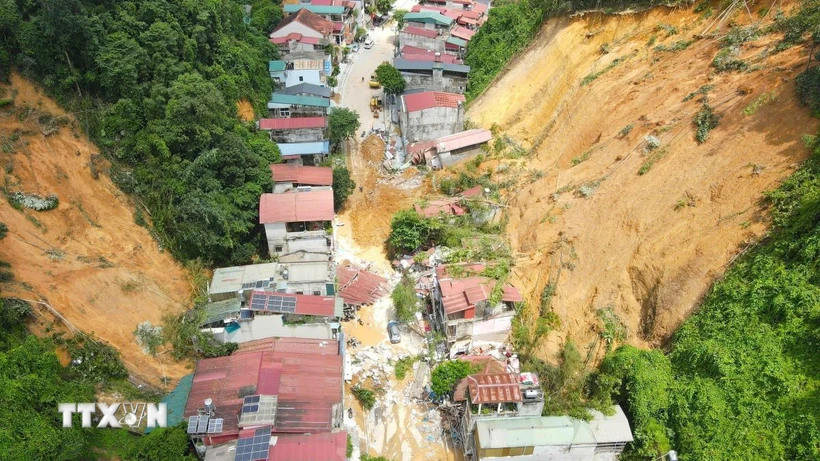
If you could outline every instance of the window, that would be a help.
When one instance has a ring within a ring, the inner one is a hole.
[[[290,117],[290,109],[279,109],[279,115],[284,118],[286,118]]]
[[[313,293],[314,296],[320,296],[321,294],[322,293],[318,290],[314,290]]]
[[[302,295],[304,294],[303,291],[296,291],[295,294]]]
[[[283,246],[279,245],[276,245],[274,248],[274,252],[279,253],[283,251]]]
[[[303,76],[299,76],[299,81],[302,82],[304,81],[304,77]]]

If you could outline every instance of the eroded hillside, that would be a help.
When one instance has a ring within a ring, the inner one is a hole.
[[[514,275],[536,307],[546,285],[555,285],[550,307],[561,318],[560,334],[551,335],[544,346],[545,357],[556,351],[562,339],[568,337],[585,346],[592,343],[602,330],[601,310],[611,309],[627,328],[628,342],[642,346],[662,344],[698,304],[709,287],[739,252],[766,232],[768,226],[764,191],[773,189],[809,155],[800,136],[816,132],[817,124],[795,99],[794,78],[806,67],[807,48],[795,46],[776,53],[782,33],[761,33],[750,40],[738,28],[728,40],[729,20],[703,34],[716,18],[689,10],[655,9],[647,12],[612,16],[593,15],[549,20],[533,45],[470,108],[468,118],[487,129],[496,124],[498,135],[510,138],[501,162],[509,165],[501,177],[515,175],[521,177],[517,192],[509,196],[509,233],[517,257]],[[720,122],[699,145],[692,117],[703,110],[703,95]],[[775,12],[737,10],[731,20],[743,28],[759,21],[763,30]],[[719,72],[711,63],[722,47],[730,50],[726,63],[747,70]]]
[[[135,224],[134,206],[107,177],[105,162],[74,120],[27,80],[13,74],[10,85],[4,85],[5,99],[13,98],[13,103],[0,110],[1,161],[4,169],[0,170],[6,196],[17,191],[45,196],[55,193],[59,199],[58,208],[48,211],[12,208],[7,198],[0,199],[0,220],[9,227],[8,235],[0,244],[0,260],[10,263],[15,281],[1,285],[3,294],[50,305],[71,325],[112,345],[120,352],[129,371],[139,379],[160,387],[165,376],[173,382],[188,372],[185,365],[174,361],[165,353],[155,358],[145,354],[135,341],[133,333],[138,324],[146,320],[158,326],[164,313],[181,311],[191,292],[191,286],[184,271],[168,252],[161,252],[148,230]],[[33,304],[37,319],[34,330],[46,335],[68,328],[42,304]]]

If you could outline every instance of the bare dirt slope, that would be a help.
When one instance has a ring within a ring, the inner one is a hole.
[[[167,252],[161,252],[147,230],[134,223],[134,207],[105,174],[105,161],[94,159],[94,167],[99,173],[98,180],[92,177],[92,154],[99,152],[73,123],[73,117],[67,114],[30,82],[14,74],[10,85],[4,87],[6,98],[14,95],[14,104],[0,110],[0,134],[3,146],[0,158],[3,168],[0,173],[6,193],[18,191],[42,195],[58,194],[59,208],[49,211],[15,210],[5,198],[0,199],[0,222],[6,223],[9,229],[7,237],[0,242],[0,260],[10,263],[16,281],[2,285],[3,295],[48,303],[73,326],[114,346],[121,354],[130,372],[136,377],[159,387],[164,375],[174,381],[188,372],[187,364],[175,362],[166,354],[156,358],[145,355],[132,336],[137,325],[144,320],[160,325],[162,313],[182,311],[192,289],[185,272]],[[41,305],[35,305],[40,322],[39,331],[47,335],[49,322],[54,321],[57,330],[65,327]],[[66,125],[46,137],[43,130],[48,116],[65,117]]]
[[[570,337],[583,346],[593,343],[603,326],[597,310],[611,308],[628,329],[628,342],[641,346],[660,345],[682,322],[739,251],[765,233],[768,227],[763,191],[773,189],[808,156],[800,135],[816,133],[818,123],[795,101],[794,79],[805,66],[808,50],[797,46],[775,54],[774,47],[781,37],[775,33],[741,45],[739,57],[754,69],[749,72],[717,73],[710,64],[720,48],[718,37],[695,38],[712,22],[689,10],[655,9],[645,13],[614,16],[589,15],[548,21],[534,45],[470,107],[468,117],[487,129],[494,124],[530,154],[524,158],[503,160],[524,179],[517,192],[509,196],[509,235],[519,257],[513,274],[535,305],[548,282],[557,286],[550,305],[563,322],[559,334],[552,334],[542,347],[543,356],[550,359],[563,338]],[[702,146],[696,143],[692,118],[700,108],[699,95],[683,100],[704,85],[714,85],[708,99],[721,121]],[[695,40],[683,51],[654,51],[659,44],[670,47],[679,40]],[[624,60],[582,87],[581,80],[625,56]],[[645,140],[649,134],[661,139],[661,147],[647,154]],[[733,17],[741,25],[750,21],[744,9]],[[671,36],[660,25],[673,25],[679,32]]]

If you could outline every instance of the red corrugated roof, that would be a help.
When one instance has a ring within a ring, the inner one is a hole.
[[[467,377],[470,396],[470,402],[475,404],[486,403],[520,402],[522,399],[517,377],[515,374],[505,373],[497,374],[479,374],[471,375]]]
[[[448,17],[455,20],[459,18],[461,15],[461,13],[453,10],[446,10],[446,9],[440,13],[447,17]]]
[[[418,27],[411,26],[407,26],[401,31],[408,34],[427,37],[428,38],[434,38],[438,36],[437,31],[430,29],[426,29]]]
[[[333,193],[331,189],[302,192],[293,192],[278,194],[261,194],[259,208],[259,224],[272,223],[304,222],[313,221],[330,221],[334,219],[333,200]]]
[[[468,18],[464,16],[460,16],[457,20],[458,23],[464,25],[477,25],[478,21],[477,20],[472,18]]]
[[[460,193],[459,195],[463,197],[471,197],[478,196],[483,194],[483,186],[481,185],[477,185]]]
[[[468,29],[464,27],[460,26],[456,26],[449,32],[453,36],[458,37],[468,41],[475,35],[476,31]]]
[[[291,22],[296,21],[318,32],[326,37],[333,31],[333,23],[316,14],[309,11],[305,8],[301,8],[296,14],[293,14],[281,20],[275,29],[271,32],[270,37],[273,38],[276,33]]]
[[[452,277],[447,271],[447,265],[438,265],[436,269],[445,314],[449,315],[464,311],[475,307],[478,302],[488,300],[496,281],[487,277],[475,275],[457,279]],[[523,300],[519,291],[510,284],[503,286],[502,301],[507,302],[519,302]],[[482,263],[464,263],[456,265],[469,274],[480,274],[487,266]]]
[[[295,118],[267,118],[259,120],[259,130],[285,130],[294,129],[317,128],[325,128],[327,125],[327,117],[299,117]]]
[[[344,430],[336,433],[289,435],[278,436],[274,444],[270,448],[268,454],[268,460],[273,461],[342,461],[346,460],[347,434]]]
[[[384,286],[386,279],[367,271],[348,265],[337,267],[337,277],[340,288],[338,294],[344,299],[347,304],[354,305],[371,304],[386,293]]]
[[[418,203],[414,205],[416,212],[425,217],[433,217],[439,215],[440,212],[449,215],[456,215],[460,216],[465,214],[466,212],[462,207],[458,205],[458,199],[454,198],[446,199],[429,201],[423,209]]]
[[[458,107],[459,103],[464,103],[466,100],[464,95],[451,93],[429,91],[419,93],[404,95],[402,96],[407,112],[413,112],[436,107],[445,107],[454,108]]]
[[[480,2],[476,2],[473,6],[471,11],[481,13],[483,14],[487,12],[488,8],[488,6],[487,5]]]
[[[315,37],[310,37],[297,33],[291,33],[286,36],[278,37],[269,39],[271,42],[278,45],[287,43],[292,40],[296,41],[300,43],[310,44],[314,45],[319,43],[320,39]]]
[[[328,167],[305,166],[301,165],[284,163],[285,164],[274,164],[270,165],[273,182],[292,182],[305,185],[326,186],[332,185],[332,168]]]
[[[474,10],[467,11],[463,11],[462,13],[462,17],[477,20],[483,16],[483,12],[482,11],[478,11]]]
[[[406,45],[401,48],[401,53],[403,58],[409,60],[434,61],[436,60],[435,52],[431,50]],[[439,61],[445,63],[452,63],[459,64],[463,62],[454,55],[446,54],[440,54]]]
[[[342,31],[344,27],[344,23],[338,22],[334,22],[333,25],[333,31],[336,32],[340,32]]]

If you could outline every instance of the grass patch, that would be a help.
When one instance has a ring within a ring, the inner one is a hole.
[[[637,174],[642,176],[649,172],[656,162],[662,159],[668,152],[668,147],[663,147],[663,148],[654,150],[648,155],[646,159],[638,170]]]
[[[776,98],[773,92],[764,92],[744,109],[743,112],[744,115],[749,116],[753,115],[759,108],[775,100]]]
[[[739,48],[736,46],[730,46],[721,49],[712,61],[712,66],[720,72],[739,71],[746,71],[749,67],[748,63],[740,59],[736,59],[736,57],[739,53]]]
[[[697,129],[696,132],[696,139],[699,145],[700,144],[704,143],[708,137],[710,131],[719,125],[719,117],[714,112],[705,97],[702,106],[699,112],[695,116],[693,122]]]
[[[396,363],[394,367],[394,373],[396,378],[400,380],[404,379],[408,371],[412,369],[414,363],[419,360],[419,356],[412,356],[399,359]]]
[[[686,49],[694,43],[694,40],[680,40],[675,42],[668,46],[664,45],[659,45],[654,48],[655,51],[662,52],[678,52]]]
[[[707,84],[702,86],[697,90],[690,93],[685,97],[681,101],[686,102],[694,98],[699,95],[706,95],[714,89],[714,85]]]
[[[590,74],[583,78],[581,82],[582,87],[588,85],[598,78],[630,58],[635,55],[634,51],[633,53],[626,55],[620,57],[614,60],[609,64],[605,67],[599,71]]]

